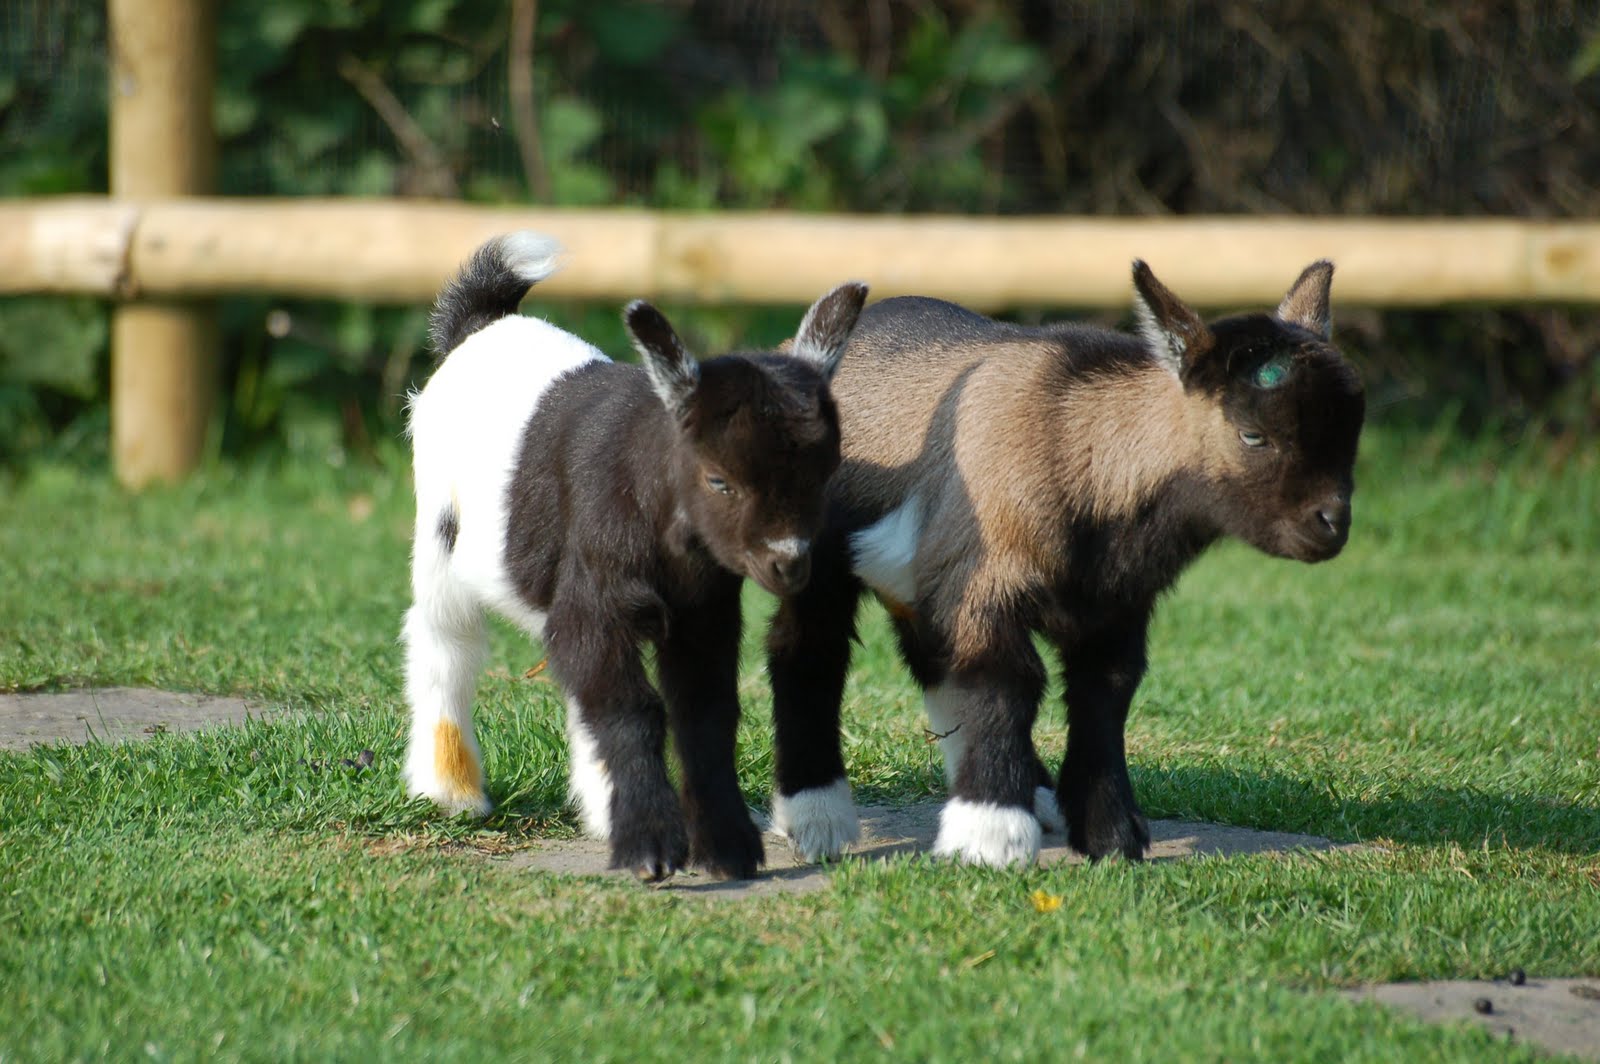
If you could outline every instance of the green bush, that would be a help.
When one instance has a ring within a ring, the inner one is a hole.
[[[430,195],[481,201],[905,212],[1149,214],[1215,212],[1597,216],[1600,198],[1600,22],[1577,0],[1439,5],[1413,0],[1358,11],[1322,0],[1295,0],[1266,9],[1243,0],[1126,5],[1080,2],[768,5],[541,0],[530,54],[514,40],[504,0],[279,0],[220,6],[217,118],[221,192],[232,195]],[[280,448],[346,456],[395,436],[404,388],[426,371],[422,310],[253,299],[225,301],[220,447],[229,455]],[[1465,426],[1552,420],[1574,428],[1600,425],[1600,318],[1590,310],[1550,308],[1345,313],[1340,336],[1367,368],[1382,417],[1427,421],[1452,408]],[[0,41],[0,139],[28,150],[0,153],[0,196],[105,191],[106,49],[103,5],[26,0],[8,11]],[[104,453],[107,308],[91,300],[0,300],[0,464],[43,453],[95,461]],[[792,309],[732,308],[680,312],[687,332],[709,345],[774,340],[792,326]],[[614,307],[540,305],[540,312],[620,351]],[[531,68],[531,109],[513,107],[509,73]]]

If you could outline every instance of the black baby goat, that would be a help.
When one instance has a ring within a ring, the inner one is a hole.
[[[865,297],[865,285],[843,284],[809,308],[790,354],[740,353],[698,363],[657,309],[639,300],[626,307],[624,321],[644,367],[614,364],[586,341],[515,310],[530,287],[553,271],[556,248],[548,239],[526,232],[501,236],[479,249],[439,297],[432,321],[434,345],[446,357],[410,406],[417,512],[412,568],[414,603],[406,616],[407,688],[412,720],[405,774],[409,789],[453,812],[485,813],[491,808],[470,709],[485,651],[484,612],[492,609],[542,638],[552,672],[565,693],[573,796],[587,832],[610,841],[612,862],[657,879],[692,861],[725,876],[749,877],[764,858],[762,843],[737,786],[734,757],[741,580],[746,575],[778,595],[793,593],[808,579],[811,541],[821,523],[825,484],[840,460],[838,420],[828,384]],[[669,782],[663,749],[669,727],[683,767],[683,806]],[[655,645],[660,692],[651,684],[641,655],[645,644]]]

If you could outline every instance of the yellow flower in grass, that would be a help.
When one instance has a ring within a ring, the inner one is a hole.
[[[1042,889],[1037,889],[1029,896],[1036,911],[1042,914],[1053,912],[1061,907],[1063,900],[1062,896],[1046,892]]]

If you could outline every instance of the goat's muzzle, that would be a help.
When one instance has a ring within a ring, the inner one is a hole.
[[[791,595],[803,589],[808,581],[811,573],[811,559],[809,545],[794,546],[788,544],[784,549],[769,551],[761,559],[752,558],[748,570],[750,576],[765,589],[776,595],[782,596]]]
[[[1348,493],[1337,492],[1312,503],[1302,515],[1295,536],[1297,550],[1291,552],[1301,561],[1314,562],[1330,559],[1338,554],[1347,542],[1351,525],[1351,507]]]

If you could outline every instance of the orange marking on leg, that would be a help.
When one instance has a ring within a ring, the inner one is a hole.
[[[465,744],[461,730],[453,721],[440,721],[435,728],[435,771],[442,785],[451,797],[482,797],[481,771],[476,759]]]

